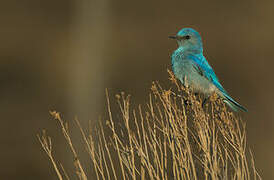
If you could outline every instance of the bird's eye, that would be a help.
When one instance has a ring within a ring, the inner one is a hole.
[[[187,35],[186,34],[185,39],[190,39],[190,37],[191,36]]]

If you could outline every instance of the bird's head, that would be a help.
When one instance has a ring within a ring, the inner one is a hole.
[[[169,36],[169,38],[174,39],[176,39],[178,43],[179,47],[180,47],[185,51],[192,51],[198,53],[202,53],[203,51],[202,40],[200,34],[195,30],[191,28],[183,28],[174,36]]]

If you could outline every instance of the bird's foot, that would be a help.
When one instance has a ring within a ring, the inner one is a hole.
[[[192,105],[190,100],[186,99],[184,99],[184,104],[187,106],[191,106]]]
[[[202,108],[204,108],[206,103],[208,102],[209,98],[205,98],[202,103]]]

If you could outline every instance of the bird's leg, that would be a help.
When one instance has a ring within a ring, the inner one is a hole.
[[[208,101],[209,100],[209,97],[206,96],[200,96],[201,94],[198,93],[194,93],[195,96],[196,96],[196,98],[200,100],[200,99],[203,99],[203,102],[202,102],[202,108],[204,108],[205,105]],[[204,98],[204,99],[203,98]]]
[[[192,104],[186,99],[184,99],[184,104],[187,106]]]
[[[205,104],[208,102],[209,98],[210,97],[205,97],[205,98],[202,103],[202,108],[204,108]]]

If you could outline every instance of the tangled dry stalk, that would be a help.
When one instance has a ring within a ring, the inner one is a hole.
[[[86,133],[76,118],[75,121],[79,128],[81,133],[94,170],[94,174],[84,171],[76,150],[70,136],[67,125],[57,112],[51,112],[51,115],[59,122],[64,136],[70,148],[75,160],[75,172],[79,178],[84,180],[89,179],[159,179],[204,179],[209,180],[224,179],[228,180],[233,179],[261,179],[256,170],[252,153],[247,147],[245,124],[234,113],[230,112],[217,96],[213,96],[210,102],[203,107],[201,98],[196,95],[192,94],[190,90],[179,86],[172,73],[170,73],[171,79],[174,85],[173,90],[165,90],[157,83],[153,83],[152,90],[148,103],[135,109],[131,109],[130,104],[130,97],[122,93],[116,96],[121,115],[122,126],[113,118],[108,92],[106,93],[108,106],[109,119],[106,124],[111,133],[109,137],[105,132],[105,127],[101,125],[95,136],[92,132]],[[62,166],[58,166],[52,153],[52,145],[51,140],[44,131],[41,136],[37,135],[41,144],[53,165],[59,179],[70,179]]]

